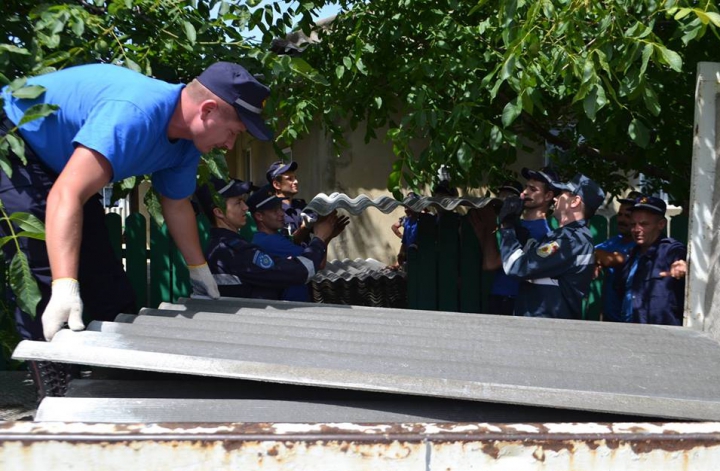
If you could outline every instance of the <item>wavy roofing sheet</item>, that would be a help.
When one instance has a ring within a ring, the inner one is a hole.
[[[430,207],[451,211],[455,210],[459,205],[473,208],[482,208],[493,200],[498,201],[494,198],[468,197],[455,198],[449,197],[421,197],[414,195],[407,196],[404,200],[400,201],[388,196],[382,196],[372,199],[364,194],[353,198],[343,193],[333,193],[329,195],[320,193],[309,202],[305,209],[314,211],[321,215],[326,215],[337,209],[341,209],[353,215],[359,215],[368,208],[373,207],[386,214],[390,213],[400,206],[408,207],[418,213]]]
[[[176,305],[161,305],[162,309],[146,309],[139,316],[121,315],[116,322],[95,323],[85,332],[62,331],[50,342],[22,341],[13,357],[132,369],[355,390],[359,390],[660,417],[720,421],[720,344],[703,333],[683,328],[392,309],[228,299],[212,301],[188,300]]]

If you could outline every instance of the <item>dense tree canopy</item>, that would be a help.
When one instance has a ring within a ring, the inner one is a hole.
[[[271,40],[284,37],[294,25],[309,33],[314,13],[327,2],[318,0],[287,4],[210,0],[111,0],[62,1],[6,0],[0,23],[0,81],[8,83],[20,77],[87,62],[114,62],[166,80],[187,81],[215,60],[231,60],[242,63],[276,89],[266,109],[275,122],[285,124],[278,137],[281,147],[305,135],[314,123],[321,122],[340,150],[346,130],[363,125],[369,140],[387,127],[397,160],[387,186],[393,190],[429,182],[440,164],[448,164],[455,183],[470,186],[503,178],[519,147],[554,146],[557,164],[569,172],[578,169],[596,177],[610,191],[621,191],[622,172],[642,172],[680,199],[686,199],[690,167],[696,62],[716,59],[720,18],[715,1],[637,0],[482,0],[478,2],[421,0],[340,1],[342,12],[330,27],[321,31],[322,42],[308,47],[300,54],[279,55],[270,51]],[[245,40],[250,27],[264,32],[261,42]],[[428,143],[418,155],[410,151],[412,142]],[[22,80],[12,85],[20,90]]]

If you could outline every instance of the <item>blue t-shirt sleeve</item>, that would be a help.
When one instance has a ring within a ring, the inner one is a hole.
[[[154,188],[161,194],[171,199],[182,199],[191,195],[195,190],[199,157],[190,160],[190,164],[169,168],[157,171],[152,174],[152,183]]]

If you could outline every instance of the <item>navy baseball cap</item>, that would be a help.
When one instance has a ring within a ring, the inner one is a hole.
[[[605,198],[605,193],[597,184],[585,175],[579,173],[574,176],[572,180],[566,183],[555,182],[550,183],[550,187],[559,191],[568,191],[581,197],[586,208],[595,211],[601,206]]]
[[[646,210],[652,212],[661,216],[665,216],[665,214],[667,207],[665,201],[659,198],[650,196],[642,196],[634,201],[634,206],[629,211],[642,210]]]
[[[293,161],[289,163],[285,163],[284,161],[277,161],[272,163],[266,172],[266,176],[268,183],[272,183],[272,182],[276,177],[285,173],[289,171],[295,171],[298,166],[297,162]]]
[[[634,205],[637,199],[641,198],[645,196],[644,194],[638,191],[633,190],[629,192],[625,198],[619,198],[618,201],[620,204],[629,205]]]
[[[215,206],[209,185],[211,185],[220,196],[227,198],[249,194],[252,188],[252,183],[243,181],[238,179],[231,179],[228,181],[218,178],[212,177],[207,184],[202,185],[197,189],[196,194],[198,201],[203,208],[206,214],[210,213]]]
[[[514,180],[507,180],[498,188],[498,192],[503,191],[508,191],[518,196],[522,193],[523,187],[518,181]]]
[[[247,70],[240,65],[228,62],[217,62],[206,69],[197,79],[206,88],[226,102],[234,107],[239,117],[251,135],[260,140],[266,141],[273,139],[273,133],[265,123],[261,115],[265,101],[270,93],[270,89],[256,80]]]
[[[528,168],[523,168],[521,171],[522,176],[527,180],[534,180],[542,182],[549,184],[559,181],[559,178],[556,172],[552,168],[548,167],[544,167],[539,170],[535,171]]]
[[[282,203],[282,198],[276,196],[274,188],[269,184],[262,187],[256,191],[248,198],[247,203],[250,212],[253,213],[257,211],[278,208]]]

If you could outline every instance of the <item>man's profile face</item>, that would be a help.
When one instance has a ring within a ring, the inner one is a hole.
[[[552,191],[547,189],[547,183],[533,179],[528,180],[524,189],[520,196],[524,201],[524,209],[536,209],[545,206],[549,207],[552,203],[554,196]]]
[[[246,213],[248,208],[245,202],[245,195],[237,196],[226,198],[226,206],[224,214],[225,220],[226,222],[237,230],[243,227],[246,223]]]
[[[278,192],[283,194],[286,197],[292,197],[298,193],[298,181],[294,171],[289,171],[277,177],[274,182],[274,186]]]
[[[621,204],[618,211],[616,220],[618,232],[621,236],[631,236],[630,232],[632,223],[632,211],[629,209],[633,206],[630,204]]]
[[[229,105],[208,100],[201,107],[199,119],[196,120],[193,129],[193,142],[197,149],[202,153],[207,153],[216,148],[228,150],[234,146],[237,136],[241,133],[246,131],[246,127],[238,117],[234,109]]]
[[[284,212],[282,206],[278,206],[275,208],[258,211],[261,215],[263,224],[271,231],[277,231],[281,229],[284,225]]]
[[[660,236],[665,229],[666,221],[664,217],[651,211],[641,210],[632,211],[631,222],[632,220],[631,233],[633,238],[637,245],[643,248],[650,247]]]

